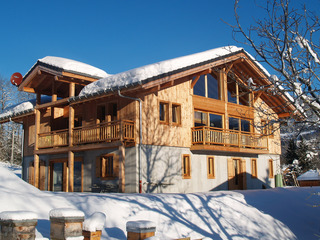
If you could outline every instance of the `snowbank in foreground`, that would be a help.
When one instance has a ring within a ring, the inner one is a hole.
[[[40,217],[37,228],[38,236],[49,237],[50,226],[49,217],[50,210],[54,208],[73,208],[83,211],[88,218],[95,212],[103,212],[106,216],[106,224],[103,230],[103,239],[126,239],[126,222],[136,220],[150,220],[157,224],[157,236],[161,239],[166,239],[190,236],[193,240],[204,236],[208,239],[318,239],[320,223],[320,208],[311,206],[319,203],[320,197],[312,193],[320,192],[320,188],[280,188],[267,190],[235,191],[224,191],[188,194],[113,194],[75,193],[62,193],[42,192],[21,180],[9,168],[0,166],[0,212],[17,210],[22,211],[33,211]]]

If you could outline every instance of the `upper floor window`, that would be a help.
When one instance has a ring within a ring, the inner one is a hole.
[[[173,124],[181,124],[181,105],[177,104],[172,104],[172,119],[171,119]]]
[[[232,117],[229,117],[229,128],[230,130],[234,130],[246,132],[251,132],[251,121],[249,120]]]
[[[210,74],[204,74],[206,75],[201,75],[198,80],[193,89],[193,91],[194,95],[196,95],[211,98],[215,99],[219,99],[219,85],[217,80]],[[195,80],[197,78],[196,76]]]
[[[201,112],[202,111],[195,111],[194,114],[194,125],[195,127],[200,126],[208,126],[218,128],[223,128],[223,116],[218,114]]]
[[[246,106],[251,106],[251,94],[249,90],[242,84],[237,82],[236,80],[230,79],[228,78],[227,86],[228,94],[228,102]]]

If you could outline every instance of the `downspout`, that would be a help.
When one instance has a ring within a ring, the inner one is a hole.
[[[139,101],[139,153],[138,162],[139,166],[138,169],[139,187],[139,193],[142,193],[142,188],[141,171],[141,156],[142,152],[141,148],[142,142],[142,100],[139,98],[135,98],[127,96],[125,96],[120,93],[120,89],[118,89],[118,94],[120,97],[130,99],[135,101]]]

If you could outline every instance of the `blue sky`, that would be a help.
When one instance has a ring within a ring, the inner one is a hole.
[[[13,0],[9,1],[1,1],[0,6],[1,11],[0,18],[1,33],[0,44],[0,75],[8,80],[13,72],[20,72],[23,76],[38,59],[47,56],[58,56],[76,60],[93,65],[113,74],[148,64],[228,45],[235,45],[242,46],[232,39],[232,29],[221,20],[234,24],[233,0],[218,1],[210,0],[163,0],[159,1],[145,0],[91,0],[58,0],[24,1]],[[253,5],[254,0],[241,0],[241,14],[245,23],[249,23],[258,12]],[[320,6],[319,0],[314,0],[313,4]],[[251,49],[245,48],[251,53]]]

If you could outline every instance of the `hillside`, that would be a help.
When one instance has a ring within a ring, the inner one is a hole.
[[[203,237],[209,239],[319,239],[320,231],[320,207],[312,207],[320,203],[320,196],[314,194],[320,192],[320,188],[280,188],[265,190],[231,191],[223,191],[188,194],[108,194],[86,193],[57,193],[40,191],[19,178],[19,170],[9,166],[0,164],[0,212],[10,210],[33,211],[38,214],[39,218],[37,229],[37,237],[49,238],[50,225],[48,213],[53,208],[69,207],[81,210],[88,216],[97,211],[105,212],[107,219],[107,223],[103,232],[103,239],[126,239],[126,222],[132,220],[150,220],[155,222],[157,226],[157,236],[161,239],[169,239],[188,236],[192,239]]]

